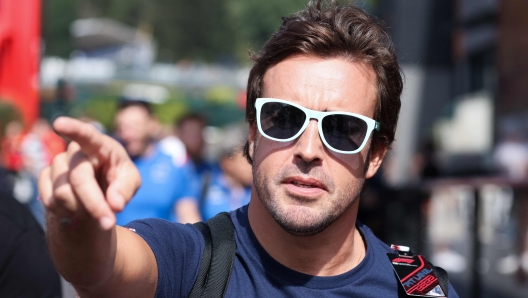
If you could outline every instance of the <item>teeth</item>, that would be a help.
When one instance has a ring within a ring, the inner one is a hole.
[[[308,185],[303,184],[296,182],[291,183],[299,187],[307,188],[311,188],[314,186]]]

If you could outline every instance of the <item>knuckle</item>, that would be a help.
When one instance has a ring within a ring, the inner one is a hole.
[[[78,166],[74,168],[69,172],[69,181],[73,188],[74,187],[78,187],[78,186],[83,184],[89,176],[87,172],[87,171],[84,170],[82,166]]]
[[[54,207],[53,204],[53,199],[50,195],[50,197],[46,196],[41,196],[41,201],[43,205],[46,209],[50,209]]]
[[[104,204],[100,203],[92,202],[86,202],[84,205],[85,209],[94,217],[99,217],[99,215],[101,215],[105,213],[105,208]]]
[[[67,158],[67,153],[65,152],[61,152],[54,157],[52,162],[52,166],[55,166],[59,163],[64,163]]]
[[[69,186],[65,184],[55,188],[54,192],[54,196],[55,200],[53,201],[57,201],[59,203],[63,204],[70,200],[73,196],[73,194],[71,190],[71,188],[67,187]]]
[[[73,141],[72,141],[68,144],[67,148],[67,152],[70,152],[75,151],[79,149],[79,146],[77,142]]]
[[[58,208],[56,200],[52,197],[51,197],[46,200],[43,200],[43,203],[46,209],[51,212],[56,212]]]

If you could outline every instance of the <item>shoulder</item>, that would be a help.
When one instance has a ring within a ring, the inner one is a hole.
[[[176,166],[180,167],[186,164],[188,160],[188,158],[184,144],[175,136],[168,136],[158,142],[157,146],[161,152],[171,157],[172,163]]]
[[[4,224],[8,224],[13,227],[8,231],[13,232],[23,232],[32,229],[39,230],[43,235],[43,232],[38,223],[28,209],[23,205],[11,196],[5,193],[0,191],[0,219]]]
[[[377,275],[385,275],[389,279],[393,279],[397,281],[399,291],[401,296],[407,297],[403,292],[403,288],[397,278],[396,274],[393,269],[389,257],[388,259],[387,253],[396,253],[396,251],[392,250],[390,246],[385,243],[375,236],[371,230],[361,222],[357,221],[357,226],[366,240],[368,245],[368,249],[372,251],[375,259],[374,264],[372,268]],[[459,298],[456,292],[450,282],[448,285],[448,298]]]
[[[191,224],[181,224],[159,219],[147,219],[130,222],[125,227],[142,237],[150,247],[155,256],[158,268],[158,284],[156,293],[156,297],[186,297],[190,291],[197,277],[199,267],[203,252],[204,244],[203,238],[201,234],[195,226]]]

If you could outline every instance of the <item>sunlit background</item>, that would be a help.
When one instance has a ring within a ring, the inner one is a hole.
[[[405,82],[397,139],[379,175],[369,183],[362,198],[360,216],[385,242],[409,245],[445,268],[461,297],[528,297],[528,202],[528,142],[528,2],[516,0],[363,0],[356,3],[385,21],[397,47]],[[4,136],[8,122],[22,120],[27,130],[39,117],[50,121],[61,115],[90,119],[107,132],[112,131],[114,113],[121,98],[139,98],[153,103],[156,117],[170,128],[185,112],[198,111],[207,116],[209,127],[206,140],[209,146],[209,158],[215,158],[214,149],[222,140],[223,126],[244,121],[245,89],[251,63],[250,54],[258,50],[280,24],[280,18],[304,7],[307,2],[299,0],[60,0],[0,0],[0,123]]]

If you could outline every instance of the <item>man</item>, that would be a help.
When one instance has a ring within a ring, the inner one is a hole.
[[[180,139],[185,146],[189,158],[197,166],[197,171],[201,171],[203,167],[207,168],[208,166],[203,157],[203,152],[205,145],[205,141],[203,137],[203,132],[206,126],[206,119],[202,115],[195,113],[189,113],[180,118],[177,122],[177,132]]]
[[[391,250],[374,236],[370,230],[356,220],[359,195],[365,179],[374,176],[393,140],[399,110],[402,81],[390,39],[380,25],[362,11],[352,6],[325,5],[318,1],[289,18],[285,18],[281,27],[263,47],[250,74],[248,85],[247,117],[250,127],[245,153],[253,166],[254,184],[249,205],[230,213],[236,232],[236,255],[226,297],[308,297],[331,296],[364,297],[405,297],[386,255]],[[204,245],[201,233],[192,225],[183,225],[154,220],[135,222],[126,228],[115,227],[113,213],[121,209],[139,185],[138,175],[120,147],[107,138],[73,120],[62,118],[55,122],[56,129],[74,140],[66,152],[41,174],[40,187],[43,199],[50,212],[48,223],[50,248],[60,270],[82,296],[137,297],[187,297],[196,279]],[[450,286],[449,297],[458,297]]]
[[[249,203],[251,194],[252,176],[252,170],[251,166],[243,155],[242,148],[242,141],[241,136],[247,136],[247,131],[246,126],[233,125],[225,128],[223,140],[218,146],[219,152],[218,162],[212,165],[209,176],[202,187],[202,193],[199,197],[198,204],[202,221],[206,221],[213,217],[220,212],[225,212],[237,209]]]
[[[133,220],[144,218],[159,218],[169,220],[174,220],[174,210],[176,202],[183,196],[187,182],[187,168],[175,164],[170,156],[164,153],[154,142],[151,132],[156,130],[157,122],[153,119],[151,107],[146,101],[121,100],[115,119],[115,136],[121,142],[140,173],[142,184],[132,200],[123,211],[117,214],[117,223],[122,226]]]
[[[240,129],[235,126],[228,127],[223,140],[219,145],[220,156],[217,162],[209,162],[203,159],[203,152],[205,145],[203,134],[206,124],[205,118],[201,114],[191,113],[184,116],[179,120],[177,125],[180,139],[184,143],[190,159],[189,164],[191,171],[191,180],[186,197],[177,201],[176,210],[179,223],[190,223],[208,220],[220,212],[231,211],[249,203],[252,182],[251,167],[244,158],[240,149],[241,141],[247,134],[247,129]]]
[[[185,223],[192,223],[200,221],[204,218],[200,215],[200,203],[205,195],[214,168],[212,164],[204,160],[203,153],[205,145],[205,141],[203,136],[203,132],[206,126],[206,121],[205,117],[197,113],[190,113],[185,115],[177,121],[177,129],[178,135],[185,147],[188,156],[189,178],[189,184],[187,187],[187,191],[184,197],[178,201],[175,208],[178,222]]]

